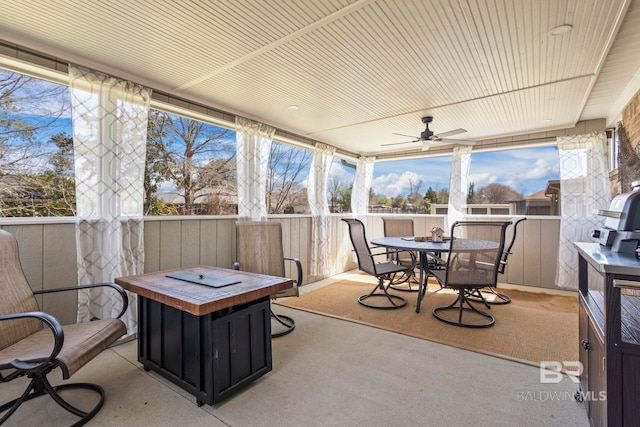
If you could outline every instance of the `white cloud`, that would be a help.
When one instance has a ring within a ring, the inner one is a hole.
[[[547,176],[552,172],[550,166],[545,159],[541,158],[536,161],[535,165],[532,169],[528,170],[523,173],[519,174],[519,178],[522,180],[527,179],[538,179],[543,178]]]
[[[329,174],[329,181],[336,175],[344,185],[346,187],[353,184],[354,178],[354,173],[351,173],[344,168],[340,163],[334,160],[330,165]],[[308,186],[308,182],[309,176],[307,175],[303,180],[299,181],[301,186],[306,187]]]
[[[388,197],[395,197],[399,195],[407,195],[411,187],[415,187],[421,180],[423,183],[419,190],[423,192],[427,191],[424,184],[425,180],[424,176],[411,171],[405,171],[400,175],[393,173],[378,176],[373,180],[372,185],[373,190],[376,194]]]
[[[468,180],[469,183],[473,182],[476,189],[495,182],[499,179],[496,175],[485,172],[480,172],[482,173],[470,174]]]
[[[329,177],[335,176],[339,178],[341,182],[345,183],[347,185],[353,183],[354,178],[354,174],[350,173],[339,163],[333,162],[331,165],[329,172]]]

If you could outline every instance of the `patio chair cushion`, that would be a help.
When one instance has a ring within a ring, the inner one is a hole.
[[[118,319],[106,319],[85,323],[63,326],[64,338],[64,344],[56,359],[63,372],[63,378],[67,379],[88,362],[127,332],[123,322]],[[0,351],[0,369],[9,368],[9,363],[17,359],[26,360],[37,358],[45,358],[50,354],[54,342],[51,330],[45,328],[28,336],[20,341]]]

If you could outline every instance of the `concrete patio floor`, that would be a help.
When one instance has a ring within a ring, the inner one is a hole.
[[[467,351],[320,315],[279,307],[277,311],[293,316],[298,323],[295,332],[273,341],[273,370],[234,396],[214,406],[195,404],[195,398],[154,373],[144,371],[137,361],[137,341],[132,341],[109,348],[74,375],[73,382],[93,382],[105,387],[107,398],[102,410],[88,425],[95,426],[458,426],[589,426],[584,406],[572,399],[577,387],[566,375],[558,384],[541,384],[539,368]],[[50,399],[41,397],[23,405],[5,425],[16,426],[64,426],[72,424],[77,418],[68,415]],[[26,383],[23,379],[0,385],[0,401],[4,402],[21,392]]]

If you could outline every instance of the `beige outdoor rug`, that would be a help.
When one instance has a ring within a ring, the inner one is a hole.
[[[378,310],[365,307],[357,302],[358,296],[370,292],[375,284],[371,276],[360,274],[349,280],[343,280],[304,294],[297,298],[278,299],[276,304],[359,323],[435,342],[521,362],[536,365],[541,361],[578,361],[578,305],[576,297],[522,291],[503,288],[499,290],[511,297],[512,303],[504,305],[492,305],[489,311],[496,319],[494,326],[480,329],[456,327],[437,320],[431,315],[434,307],[450,304],[456,296],[448,290],[434,291],[440,288],[432,283],[422,303],[420,313],[415,313],[416,293],[391,291],[402,296],[408,301],[406,306],[392,310]]]

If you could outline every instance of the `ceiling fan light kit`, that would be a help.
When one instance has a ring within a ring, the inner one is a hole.
[[[426,140],[431,138],[435,134],[429,128],[429,123],[432,122],[433,118],[432,116],[426,116],[422,118],[422,122],[425,123],[426,127],[425,131],[423,131],[420,135],[420,139],[422,139]]]

